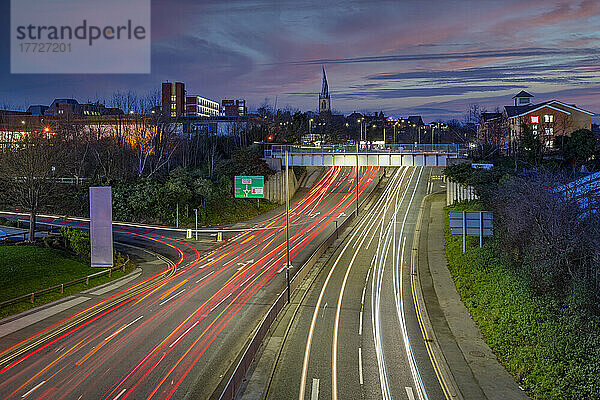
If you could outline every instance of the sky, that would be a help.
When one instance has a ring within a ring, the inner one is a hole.
[[[512,103],[512,96],[523,89],[534,95],[534,102],[557,99],[600,114],[600,0],[553,1],[549,0],[431,0],[308,1],[262,0],[152,0],[152,57],[150,74],[98,75],[32,75],[10,74],[9,48],[10,24],[9,1],[1,0],[0,5],[0,28],[6,40],[0,42],[0,105],[22,108],[32,104],[50,104],[54,98],[73,97],[81,102],[109,99],[113,92],[130,90],[142,95],[159,89],[162,81],[184,81],[189,95],[200,95],[219,101],[224,98],[245,98],[251,110],[265,103],[305,111],[316,109],[324,65],[328,77],[332,109],[341,113],[382,111],[395,116],[422,115],[425,121],[463,119],[469,106],[475,104],[490,111]]]

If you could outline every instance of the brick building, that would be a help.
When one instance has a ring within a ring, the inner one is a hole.
[[[530,128],[534,136],[538,137],[546,153],[556,149],[556,141],[563,136],[570,136],[572,132],[581,129],[591,130],[591,117],[595,113],[579,108],[573,104],[567,104],[557,100],[552,100],[536,104],[531,102],[533,95],[523,91],[513,97],[514,104],[510,106],[505,106],[502,113],[482,113],[477,130],[479,145],[489,144],[499,146],[501,153],[509,154],[516,149],[526,127]]]

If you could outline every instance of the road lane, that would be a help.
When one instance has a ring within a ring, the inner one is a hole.
[[[175,267],[120,291],[76,314],[43,329],[0,353],[0,398],[20,398],[43,381],[35,391],[36,398],[70,399],[75,398],[184,398],[188,392],[201,399],[210,396],[245,343],[246,339],[283,286],[282,268],[285,264],[284,215],[277,215],[250,231],[240,233],[218,248],[203,255],[187,242],[176,239],[168,232],[139,228],[118,227],[118,235],[146,242],[159,243],[177,254]],[[320,240],[333,229],[333,222],[344,212],[352,212],[355,199],[354,189],[355,173],[351,168],[331,168],[322,178],[291,210],[290,220],[292,265],[297,268],[308,250],[315,248]],[[360,193],[370,190],[376,184],[377,168],[365,168],[361,174]]]
[[[432,399],[445,398],[427,352],[412,299],[413,294],[410,280],[412,239],[419,205],[426,192],[430,168],[408,167],[395,170],[378,199],[349,230],[347,236],[326,264],[304,298],[283,344],[283,349],[267,394],[268,399],[292,398],[305,399],[314,395],[311,383],[319,379],[319,398],[326,399],[403,398]]]

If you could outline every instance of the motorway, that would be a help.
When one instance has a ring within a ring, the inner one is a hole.
[[[42,321],[0,340],[0,398],[5,399],[161,399],[208,398],[212,396],[265,313],[284,287],[286,258],[285,231],[285,214],[279,214],[231,238],[211,251],[202,254],[191,241],[178,240],[172,232],[122,226],[114,227],[117,240],[133,242],[142,247],[149,246],[173,259],[173,266],[145,278],[141,281],[65,315],[57,322]],[[354,211],[356,169],[333,167],[326,172],[321,179],[304,197],[293,203],[290,213],[290,252],[292,265],[295,270],[327,235],[333,232],[335,223]],[[360,175],[359,192],[364,196],[376,186],[380,174],[378,168],[363,168]],[[64,220],[52,221],[87,228],[87,223]]]
[[[438,399],[451,398],[451,390],[422,324],[423,310],[416,299],[420,290],[415,280],[413,257],[413,238],[422,198],[434,189],[432,178],[435,169],[428,167],[402,167],[394,170],[382,193],[355,223],[327,261],[315,280],[297,302],[296,312],[285,336],[283,346],[266,394],[268,399],[398,399]]]

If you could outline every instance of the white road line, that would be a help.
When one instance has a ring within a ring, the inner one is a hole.
[[[113,400],[117,400],[125,393],[127,389],[123,389]]]
[[[119,329],[109,336],[104,339],[105,341],[111,339],[125,329],[136,322],[140,320],[144,316],[140,316],[140,317]]]
[[[161,304],[161,306],[177,296],[186,291],[184,290],[186,289],[183,289],[167,299],[159,304],[160,306]]]
[[[233,294],[233,292],[230,292],[227,296],[220,301],[214,306],[213,306],[209,312],[209,314],[216,308],[221,304]]]
[[[405,387],[407,394],[409,400],[415,400],[415,399],[412,387]]]
[[[184,336],[200,322],[198,321],[195,322],[195,323],[182,334],[169,346],[169,348],[173,347],[176,343],[178,343],[180,339]]]
[[[240,288],[242,286],[250,280],[256,273],[253,273],[252,275],[248,277],[245,281],[239,284]]]
[[[367,282],[365,282],[365,286],[364,286],[361,298],[361,310],[363,309],[364,305],[364,299],[366,290]]]
[[[358,349],[358,358],[359,376],[359,381],[360,385],[363,385],[363,375],[362,356],[362,350],[360,346]]]
[[[313,378],[312,383],[311,400],[318,400],[319,388],[319,379]]]
[[[202,281],[208,277],[208,276],[212,275],[215,271],[214,270],[212,271],[200,279],[195,282],[198,283]]]
[[[361,335],[362,335],[363,318],[363,312],[361,309],[360,314],[359,325],[359,329],[358,334]]]
[[[23,395],[22,394],[22,398],[24,398],[26,397],[37,389],[45,383],[47,381],[43,381],[37,385],[33,388]]]

